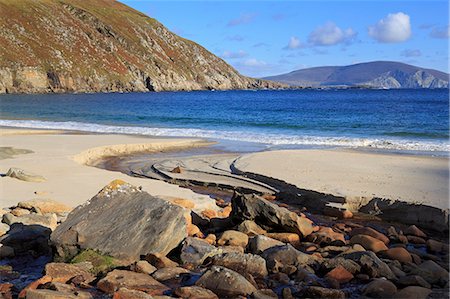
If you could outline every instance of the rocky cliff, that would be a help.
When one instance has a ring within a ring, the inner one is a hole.
[[[171,32],[157,21],[119,2],[109,0],[0,0],[0,81],[0,93],[90,92],[187,90],[267,88],[280,87],[280,84],[243,76],[225,62],[194,42],[182,38]]]
[[[389,61],[376,61],[374,62],[363,63],[346,66],[332,66],[309,68],[295,71],[285,74],[264,78],[267,79],[285,83],[294,86],[312,87],[327,86],[359,86],[375,88],[449,88],[449,75],[445,73],[435,70],[422,68],[402,63]]]

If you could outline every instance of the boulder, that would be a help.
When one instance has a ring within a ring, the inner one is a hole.
[[[350,231],[350,236],[360,235],[361,234],[370,236],[379,240],[386,244],[386,245],[389,244],[389,238],[385,235],[374,229],[370,227],[363,227],[359,228],[353,228],[351,232]]]
[[[88,263],[93,266],[89,271],[97,276],[100,275],[105,274],[110,271],[114,268],[123,264],[121,262],[109,256],[103,255],[98,252],[91,249],[87,249],[82,251],[75,256],[70,262],[79,264],[84,263]]]
[[[218,253],[220,252],[216,247],[211,245],[207,242],[203,240],[197,238],[191,237],[187,237],[183,242],[181,250],[180,259],[182,264],[189,267],[196,267],[202,264],[206,258]]]
[[[354,276],[347,270],[343,266],[339,265],[339,266],[333,269],[329,272],[327,273],[325,277],[333,279],[340,283],[346,283],[353,279]]]
[[[15,216],[18,217],[24,215],[30,214],[31,213],[30,210],[25,209],[23,208],[17,207],[12,210],[11,211],[10,213]]]
[[[406,276],[400,277],[398,281],[397,280],[397,284],[404,287],[411,286],[420,286],[426,288],[431,289],[431,285],[427,282],[421,277],[417,275],[410,275]]]
[[[83,298],[82,296],[78,296],[74,294],[52,290],[46,289],[31,289],[27,291],[26,299],[78,299]],[[86,297],[89,298],[93,298],[91,297]]]
[[[380,260],[373,252],[369,251],[364,251],[362,252],[355,252],[341,255],[343,258],[351,260],[357,263],[361,266],[361,272],[367,274],[373,278],[380,277],[384,277],[388,279],[394,279],[395,277],[388,265]]]
[[[391,248],[385,251],[383,251],[379,252],[380,255],[389,259],[393,260],[397,260],[403,263],[410,263],[412,262],[412,258],[410,253],[404,248],[400,247],[394,247],[396,248]]]
[[[332,289],[316,286],[309,286],[311,287],[307,287],[304,293],[305,298],[318,298],[337,299],[345,299],[346,297],[345,293],[342,290]]]
[[[227,245],[230,246],[239,246],[244,248],[247,246],[248,242],[248,236],[245,234],[241,232],[232,230],[226,230],[220,237],[217,241],[217,244],[221,246]]]
[[[285,208],[277,206],[261,197],[254,195],[243,195],[236,193],[231,200],[232,204],[232,210],[231,217],[238,222],[242,222],[244,220],[252,220],[254,221],[263,228],[268,230],[270,229],[287,232],[292,232],[305,237],[313,232],[313,226],[311,221],[305,217],[301,217]]]
[[[55,263],[49,263],[45,265],[45,274],[51,277],[53,282],[59,282],[66,283],[73,278],[77,276],[81,277],[83,282],[88,283],[92,282],[95,278],[89,271],[93,264],[87,265],[84,263],[77,264]]]
[[[254,237],[250,238],[247,248],[250,253],[256,254],[260,254],[267,249],[271,248],[272,247],[285,245],[285,244],[277,240],[261,235],[259,235]]]
[[[158,269],[152,265],[147,261],[143,260],[137,262],[133,265],[132,270],[138,273],[142,273],[150,275],[156,271]]]
[[[416,244],[426,244],[426,240],[420,237],[409,235],[407,236],[406,236],[409,243]]]
[[[184,268],[178,267],[165,267],[167,268],[163,268],[159,269],[152,274],[152,277],[159,281],[164,281],[176,278],[183,274],[188,274],[191,272],[190,271]]]
[[[73,210],[66,219],[51,235],[51,239],[57,250],[57,255],[62,259],[66,260],[71,257],[75,248],[87,249],[91,248],[116,258],[132,262],[138,260],[140,256],[152,253],[158,253],[165,255],[177,246],[187,235],[187,226],[183,208],[173,205],[162,199],[154,197],[143,191],[122,181],[116,180],[105,187],[94,197],[89,201]]]
[[[397,291],[397,287],[391,282],[387,280],[383,279],[375,279],[366,286],[363,291],[363,295],[373,298],[396,298],[395,295]]]
[[[97,283],[97,287],[105,293],[112,294],[116,291],[123,287],[130,289],[140,290],[152,295],[159,295],[168,289],[167,287],[156,280],[150,276],[146,274],[123,270],[114,270],[109,273]]]
[[[426,243],[427,249],[429,252],[434,253],[445,253],[449,251],[449,245],[442,242],[437,241],[432,239],[428,239]],[[1,228],[0,230],[1,231]],[[1,236],[1,233],[0,234]]]
[[[399,299],[426,299],[430,295],[432,291],[429,289],[417,286],[408,286],[395,294],[395,297]]]
[[[376,253],[377,252],[388,249],[384,242],[381,241],[373,237],[366,235],[355,235],[350,239],[349,243],[353,245],[354,244],[358,244],[362,245],[365,249],[370,250]]]
[[[289,244],[280,246],[272,247],[264,251],[261,255],[266,261],[267,269],[272,273],[282,272],[282,269],[287,266],[292,266],[296,267],[301,266],[309,266],[315,262],[315,258],[312,256],[301,252],[297,250]]]
[[[238,225],[237,230],[248,235],[248,236],[252,236],[261,235],[266,233],[266,231],[253,221],[251,220],[245,220],[240,224]]]
[[[211,259],[213,265],[227,267],[225,268],[231,269],[239,273],[243,274],[243,273],[252,275],[254,277],[264,277],[268,275],[266,265],[266,261],[261,257],[257,255],[231,252],[217,255],[214,255]]]
[[[251,298],[254,299],[278,299],[278,297],[276,293],[273,290],[269,289],[260,289],[252,293]]]
[[[13,223],[10,227],[8,234],[3,236],[1,242],[4,246],[8,246],[14,249],[15,254],[23,254],[31,251],[38,255],[42,255],[47,254],[52,251],[49,245],[49,239],[51,232],[50,228],[39,225],[25,225],[21,223]]]
[[[64,204],[51,199],[34,199],[26,201],[22,201],[17,204],[18,207],[30,210],[34,210],[39,211],[43,214],[50,213],[62,213],[69,212],[73,209],[72,208]]]
[[[422,238],[426,238],[427,236],[426,234],[415,225],[412,225],[408,227],[404,232],[405,235],[409,235],[416,236]]]
[[[174,294],[178,297],[185,299],[219,299],[219,298],[216,294],[209,290],[198,286],[186,286],[184,287],[180,287],[176,289],[175,288]]]
[[[265,233],[266,236],[284,243],[288,243],[292,245],[297,248],[300,246],[300,237],[298,234],[292,233]]]
[[[160,254],[148,254],[145,256],[145,260],[149,262],[152,265],[159,269],[167,267],[178,267],[178,264],[165,256]]]
[[[4,245],[0,243],[0,259],[6,258],[10,258],[15,256],[15,252],[13,247],[7,246]]]
[[[343,234],[341,233],[335,232],[332,228],[328,227],[321,226],[318,231],[314,232],[307,237],[306,239],[310,242],[312,242],[318,244],[322,246],[328,245],[332,245],[341,246],[346,244],[345,238]]]
[[[232,270],[228,269],[224,267],[217,266],[213,266],[211,269],[205,272],[196,283],[197,286],[203,287],[210,290],[220,297],[228,297],[247,296],[253,293],[256,289],[248,280],[238,273]]]
[[[359,273],[361,270],[361,266],[357,263],[354,261],[350,259],[346,259],[342,257],[335,257],[337,258],[328,259],[324,259],[321,263],[321,267],[326,271],[331,271],[336,268],[340,268],[341,267],[345,269],[350,273],[354,275],[355,274]]]
[[[154,297],[144,292],[136,290],[128,289],[123,287],[118,290],[119,291],[114,292],[113,299],[153,299]]]
[[[44,182],[47,180],[42,176],[31,173],[19,168],[11,168],[7,171],[6,176],[28,182]]]
[[[0,237],[4,235],[9,231],[10,227],[8,224],[0,222]]]
[[[405,270],[408,274],[413,275],[418,275],[425,279],[428,283],[433,284],[445,285],[449,280],[449,272],[443,268],[433,261],[429,260],[424,262],[417,266],[412,264],[408,264]]]
[[[15,216],[11,214],[5,214],[3,217],[3,221],[9,225],[11,225],[15,223],[21,223],[25,225],[39,225],[45,227],[47,227],[53,230],[56,228],[57,224],[57,216],[53,213],[44,215],[32,214],[24,214],[18,217]]]

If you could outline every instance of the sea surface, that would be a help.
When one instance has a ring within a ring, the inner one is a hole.
[[[269,148],[309,148],[338,147],[438,154],[446,155],[450,152],[449,135],[449,91],[425,89],[397,90],[331,90],[249,91],[211,91],[147,93],[10,95],[0,95],[0,126],[77,130],[86,132],[134,134],[138,135],[198,137],[221,141],[231,147],[240,147],[264,149]]]

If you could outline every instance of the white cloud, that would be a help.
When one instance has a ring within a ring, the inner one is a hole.
[[[315,46],[330,46],[335,45],[341,43],[348,43],[352,41],[356,37],[357,33],[351,28],[343,30],[337,26],[332,22],[328,22],[323,25],[318,27],[310,33],[308,38],[308,42]]]
[[[408,57],[418,57],[422,56],[422,52],[418,49],[404,49],[400,54],[401,56]]]
[[[445,39],[450,38],[450,25],[447,26],[439,27],[432,28],[434,29],[430,32],[430,36],[434,38],[436,38]]]
[[[305,45],[301,42],[299,38],[295,36],[291,36],[287,46],[283,48],[286,49],[291,50],[296,49],[303,48]]]
[[[402,12],[397,13],[389,14],[384,18],[380,20],[373,26],[369,26],[368,31],[369,36],[370,36],[379,42],[386,43],[396,43],[405,41],[409,39],[411,35],[411,30],[410,17],[406,14]]]
[[[224,51],[222,55],[220,56],[223,58],[233,59],[238,58],[242,58],[248,56],[248,53],[242,50],[240,50],[236,52],[230,51]]]

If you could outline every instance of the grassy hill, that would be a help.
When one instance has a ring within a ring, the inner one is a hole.
[[[271,87],[280,86],[274,83],[243,76],[225,62],[196,43],[180,37],[171,32],[156,20],[117,1],[105,0],[0,0],[0,89],[0,93],[29,92],[95,92],[218,89],[237,89]]]

